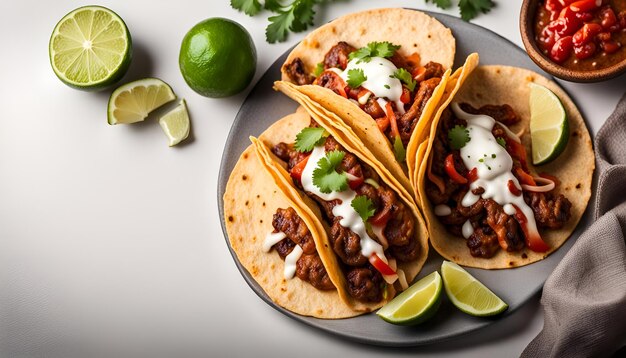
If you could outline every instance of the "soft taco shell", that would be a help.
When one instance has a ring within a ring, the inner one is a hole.
[[[371,154],[363,155],[357,148],[363,149],[362,143],[354,143],[349,140],[336,128],[331,126],[311,108],[304,107],[309,115],[303,116],[288,116],[277,122],[265,131],[258,139],[270,148],[281,142],[292,143],[301,129],[310,125],[311,116],[318,124],[323,127],[348,151],[358,156],[361,161],[374,169],[387,186],[394,190],[398,196],[413,212],[415,220],[415,234],[420,246],[420,253],[418,258],[412,262],[399,264],[398,267],[403,270],[409,283],[416,277],[425,262],[428,255],[428,234],[424,220],[411,196],[402,189],[398,189],[398,185],[388,179],[391,175],[380,168],[380,164],[371,158]],[[324,221],[318,205],[305,194],[298,191],[302,202],[319,221],[323,223],[328,231],[328,226]],[[354,300],[349,303],[354,309],[370,311],[380,307],[385,301],[375,304],[365,304]],[[281,175],[285,179],[282,185],[287,185],[291,188],[295,188],[288,175]],[[286,164],[273,156],[274,164],[284,170]]]
[[[455,52],[455,40],[451,31],[434,18],[420,11],[397,8],[384,8],[364,11],[347,15],[334,20],[320,27],[305,37],[290,53],[285,63],[290,63],[296,58],[300,58],[305,65],[306,72],[312,73],[318,63],[322,62],[327,51],[339,41],[344,41],[357,48],[363,47],[374,41],[388,41],[401,46],[399,52],[405,57],[417,52],[421,58],[420,66],[430,61],[437,62],[450,69],[453,64]],[[290,81],[284,69],[281,76],[284,81]]]
[[[581,114],[567,94],[555,83],[532,71],[520,68],[493,65],[477,67],[467,78],[459,81],[460,88],[453,100],[460,103],[466,102],[476,108],[489,104],[509,104],[521,118],[520,122],[510,127],[515,134],[524,128],[525,132],[521,139],[529,154],[531,146],[529,130],[530,117],[529,96],[530,92],[529,83],[534,82],[550,89],[559,97],[567,113],[570,129],[569,143],[564,151],[555,161],[535,168],[529,160],[529,166],[532,174],[547,173],[559,179],[560,183],[555,190],[555,194],[563,194],[572,203],[570,220],[559,230],[546,229],[541,231],[542,238],[550,247],[549,251],[542,253],[532,251],[526,248],[518,252],[508,252],[501,250],[492,258],[476,258],[471,255],[464,239],[450,234],[434,214],[432,206],[425,195],[425,184],[430,148],[426,153],[419,171],[419,189],[426,218],[428,222],[433,247],[445,258],[462,265],[486,269],[502,269],[523,266],[541,260],[559,248],[571,235],[583,214],[591,195],[592,178],[595,164],[591,139]],[[439,116],[433,119],[433,128],[437,127]]]
[[[284,262],[275,250],[266,253],[261,248],[266,235],[273,231],[272,217],[278,208],[293,207],[309,228],[318,248],[324,239],[315,228],[315,220],[300,209],[301,203],[295,203],[280,190],[255,153],[254,146],[250,145],[243,153],[231,173],[224,196],[224,220],[230,244],[239,261],[263,289],[272,301],[290,311],[303,315],[329,319],[350,317],[359,314],[343,302],[337,290],[321,291],[297,277],[287,280],[283,276]],[[318,251],[323,262],[322,253]]]

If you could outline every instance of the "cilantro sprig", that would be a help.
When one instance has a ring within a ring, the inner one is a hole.
[[[496,139],[497,143],[503,147],[504,148],[506,148],[506,141],[505,139],[501,137],[497,137]]]
[[[394,73],[393,76],[398,79],[403,83],[404,83],[411,93],[414,91],[416,85],[416,81],[414,80],[412,76],[406,69],[402,68],[398,68]]]
[[[333,191],[341,192],[347,189],[348,185],[348,179],[345,172],[338,172],[337,169],[345,155],[345,152],[335,150],[326,153],[326,155],[319,160],[316,167],[313,172],[312,180],[313,184],[319,188],[321,192],[327,194]]]
[[[395,45],[389,42],[385,41],[386,42],[371,42],[367,44],[367,46],[361,48],[349,54],[349,60],[357,59],[360,62],[369,62],[372,57],[384,57],[382,58],[392,57],[394,54],[400,47],[399,45]]]
[[[362,69],[351,69],[349,70],[348,71],[348,78],[347,83],[349,87],[355,89],[359,87],[363,82],[367,81],[367,77]]]
[[[250,16],[254,16],[260,13],[264,9],[277,14],[268,18],[270,23],[266,29],[266,41],[270,43],[281,42],[285,41],[289,32],[300,32],[305,30],[312,25],[316,12],[315,14],[314,6],[327,0],[293,0],[287,3],[283,0],[265,0],[263,6],[259,0],[230,0],[231,7],[237,10],[241,11]]]
[[[358,195],[352,200],[351,204],[352,208],[357,212],[364,222],[368,222],[366,221],[375,214],[376,208],[374,204],[370,198],[365,195]]]
[[[305,127],[296,135],[296,139],[294,147],[297,151],[302,152],[308,152],[312,150],[317,145],[322,144],[324,140],[329,134],[324,128],[320,127]]]
[[[468,21],[476,17],[480,12],[487,13],[495,6],[495,2],[491,0],[459,0],[458,6],[460,10],[460,15],[463,20]],[[442,9],[447,9],[452,7],[452,0],[425,0],[426,3],[432,2],[438,7]]]
[[[471,140],[468,129],[464,126],[460,125],[457,125],[451,129],[448,133],[448,138],[451,148],[457,150],[463,148],[467,142]]]

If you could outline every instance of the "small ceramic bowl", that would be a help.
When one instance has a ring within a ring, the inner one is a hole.
[[[530,58],[540,67],[547,72],[556,77],[562,79],[575,82],[598,82],[612,78],[626,72],[626,58],[618,63],[606,68],[595,70],[574,70],[560,66],[545,56],[539,48],[535,40],[534,19],[536,14],[537,8],[542,1],[540,0],[523,0],[520,13],[520,31],[523,43]]]

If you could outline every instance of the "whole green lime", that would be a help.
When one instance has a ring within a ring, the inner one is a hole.
[[[245,89],[251,81],[254,75],[256,67],[256,52],[254,44],[248,32],[239,24],[226,18],[210,18],[199,23],[189,30],[182,42],[179,57],[179,64],[182,75],[189,86],[198,93],[204,96],[217,98],[230,96],[238,93]]]

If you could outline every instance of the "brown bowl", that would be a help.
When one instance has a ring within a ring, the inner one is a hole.
[[[520,13],[520,31],[523,43],[528,54],[535,63],[545,71],[558,78],[575,82],[597,82],[607,80],[626,72],[626,58],[620,62],[608,67],[596,70],[572,70],[555,63],[544,55],[539,48],[535,40],[534,20],[536,12],[541,0],[523,0]]]

